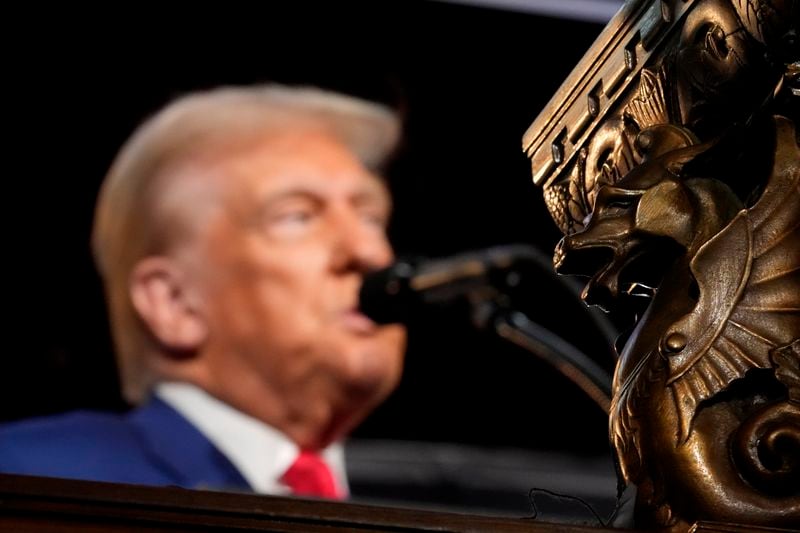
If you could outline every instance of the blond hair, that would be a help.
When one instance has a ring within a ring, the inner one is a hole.
[[[333,136],[349,148],[370,170],[378,171],[399,142],[400,125],[397,116],[385,106],[312,87],[289,87],[278,84],[246,87],[225,87],[189,94],[173,102],[140,126],[119,152],[102,185],[96,206],[92,245],[96,264],[104,283],[124,397],[135,404],[143,399],[156,379],[149,367],[146,355],[157,347],[154,339],[134,309],[129,296],[129,278],[136,263],[148,255],[159,253],[163,245],[163,214],[153,212],[158,189],[177,166],[203,154],[249,141],[263,135],[290,130],[314,129]]]

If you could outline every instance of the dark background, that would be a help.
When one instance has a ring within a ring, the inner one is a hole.
[[[170,99],[189,90],[219,85],[271,81],[319,85],[387,102],[405,113],[407,139],[389,176],[397,207],[390,233],[398,255],[442,256],[491,245],[516,242],[536,244],[549,256],[560,235],[545,210],[540,191],[531,182],[529,165],[521,150],[521,136],[602,29],[602,25],[434,2],[372,2],[368,4],[302,4],[295,8],[229,2],[208,7],[170,2],[170,7],[128,3],[114,7],[31,7],[5,17],[11,42],[6,48],[5,84],[11,92],[4,112],[6,180],[6,305],[0,417],[6,420],[82,407],[121,409],[101,290],[89,253],[89,237],[96,191],[117,149],[140,121]],[[464,307],[425,311],[411,327],[407,370],[400,390],[357,431],[359,437],[462,442],[477,445],[563,451],[591,456],[608,454],[606,416],[578,389],[532,355],[471,327]],[[613,363],[604,342],[591,326],[581,305],[551,277],[543,273],[528,278],[522,304],[531,315],[610,367]]]

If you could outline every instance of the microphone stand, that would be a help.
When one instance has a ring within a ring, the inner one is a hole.
[[[530,320],[525,314],[508,306],[506,296],[493,290],[474,290],[468,296],[471,305],[472,319],[477,328],[484,330],[492,330],[501,337],[525,349],[548,363],[582,390],[608,415],[610,408],[612,379],[606,371],[580,350],[557,335]]]

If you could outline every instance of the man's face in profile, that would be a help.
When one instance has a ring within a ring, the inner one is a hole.
[[[319,397],[335,405],[364,404],[364,414],[393,390],[401,375],[405,336],[400,326],[378,327],[358,311],[358,293],[364,272],[388,265],[393,257],[385,232],[391,206],[385,184],[370,172],[341,143],[323,134],[304,133],[273,135],[218,159],[209,171],[217,199],[193,246],[200,259],[197,273],[202,289],[209,332],[210,366],[226,400],[252,415],[254,409],[240,404],[263,402],[287,402],[287,417],[293,409],[308,409]],[[275,398],[244,397],[246,389],[258,390],[256,381],[269,382]],[[320,401],[318,417],[331,416],[324,402]]]

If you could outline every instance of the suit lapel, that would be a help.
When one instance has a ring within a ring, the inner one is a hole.
[[[247,491],[251,490],[244,478],[226,457],[201,433],[176,411],[160,399],[153,397],[148,403],[128,414],[128,420],[142,439],[142,443],[150,460],[178,485],[187,488]]]

